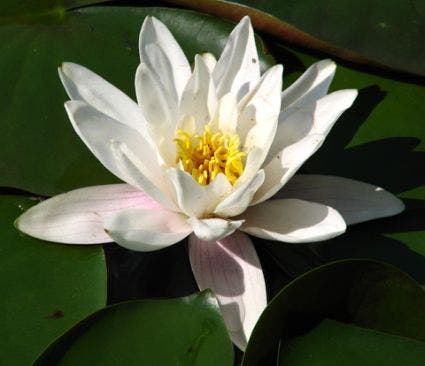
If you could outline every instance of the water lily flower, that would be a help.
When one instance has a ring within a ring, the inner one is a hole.
[[[261,75],[258,55],[249,18],[244,17],[232,32],[218,61],[211,54],[197,55],[192,69],[181,48],[165,25],[153,17],[146,17],[139,38],[140,61],[135,78],[137,103],[96,74],[77,64],[65,63],[59,68],[60,78],[71,100],[65,103],[65,109],[76,132],[102,164],[125,183],[82,188],[48,199],[29,209],[15,222],[18,229],[32,236],[54,242],[76,244],[96,244],[114,241],[126,248],[138,251],[151,251],[167,247],[188,237],[190,262],[200,289],[211,288],[217,297],[230,335],[234,343],[243,350],[259,316],[266,305],[266,290],[261,266],[249,234],[261,238],[290,243],[302,243],[326,240],[345,232],[346,225],[395,214],[403,210],[403,204],[395,197],[381,188],[349,179],[331,176],[294,175],[300,166],[320,147],[329,131],[341,114],[351,106],[357,95],[357,90],[342,90],[326,94],[335,72],[335,64],[327,59],[313,65],[291,86],[282,92],[282,65],[276,65]]]

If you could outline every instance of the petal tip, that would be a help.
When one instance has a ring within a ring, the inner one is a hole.
[[[388,198],[388,215],[386,216],[393,216],[401,213],[405,211],[406,207],[405,203],[399,198],[391,193],[387,191],[386,191],[389,197]]]
[[[336,68],[336,63],[331,59],[326,59],[319,61],[317,64],[318,67],[323,70],[324,69],[329,69],[329,71],[334,71]]]
[[[22,226],[20,222],[21,222],[23,214],[21,215],[14,220],[13,225],[17,230],[22,231],[21,228]]]

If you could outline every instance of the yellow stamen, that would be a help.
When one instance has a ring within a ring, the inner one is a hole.
[[[223,173],[228,179],[232,186],[242,174],[244,169],[244,160],[247,154],[239,150],[240,140],[238,134],[230,137],[220,132],[212,134],[209,126],[205,125],[203,136],[197,134],[192,137],[185,131],[181,130],[177,130],[175,140],[177,147],[176,163],[181,164],[186,172],[190,173],[197,182],[201,185],[207,185],[212,182],[219,173]]]

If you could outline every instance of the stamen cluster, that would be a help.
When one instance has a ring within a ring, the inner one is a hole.
[[[203,135],[197,134],[193,136],[182,130],[177,130],[175,141],[177,144],[177,150],[176,163],[180,164],[186,172],[190,173],[197,182],[201,185],[207,185],[212,182],[219,173],[223,173],[228,179],[232,186],[242,174],[244,169],[243,161],[247,153],[239,151],[240,139],[238,135],[229,136],[220,132],[212,133],[209,125],[205,125]]]

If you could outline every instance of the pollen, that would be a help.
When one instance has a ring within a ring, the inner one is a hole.
[[[176,163],[183,167],[186,172],[190,173],[199,184],[205,186],[212,182],[219,173],[223,173],[232,185],[233,185],[243,172],[246,153],[239,151],[240,139],[238,135],[229,136],[220,132],[212,133],[209,125],[205,125],[203,134],[191,136],[185,131],[181,130],[177,130],[175,140],[177,147]]]

